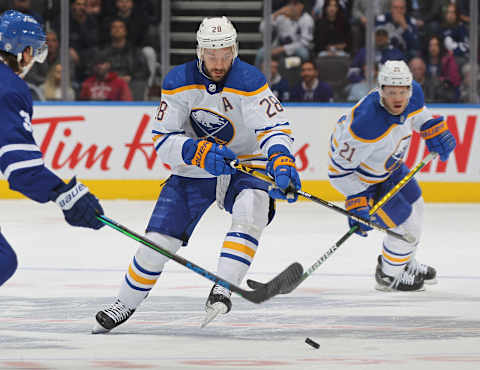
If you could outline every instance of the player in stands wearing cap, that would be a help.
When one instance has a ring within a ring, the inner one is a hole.
[[[104,225],[96,219],[96,214],[104,214],[98,200],[89,192],[87,187],[73,179],[67,185],[56,175],[45,167],[40,149],[34,140],[31,121],[33,112],[32,97],[27,85],[22,79],[28,72],[35,62],[43,62],[47,55],[46,38],[41,26],[34,18],[17,11],[6,11],[0,17],[0,98],[0,171],[8,182],[10,188],[40,203],[55,201],[63,211],[66,220],[70,225],[99,229]],[[16,255],[4,236],[0,232],[0,286],[9,279],[18,267]]]
[[[174,68],[168,73],[163,82],[162,95],[152,132],[155,148],[161,160],[171,166],[172,173],[162,190],[146,230],[147,238],[174,253],[187,244],[196,224],[213,201],[232,215],[232,222],[222,245],[217,270],[219,276],[235,284],[240,284],[253,261],[262,232],[273,217],[274,210],[272,198],[297,200],[288,189],[300,189],[300,183],[292,150],[291,128],[283,107],[273,94],[261,72],[238,58],[237,33],[231,22],[225,17],[203,19],[197,33],[197,59]],[[113,303],[96,314],[97,325],[92,333],[107,332],[129,318],[151,290],[161,273],[167,258],[149,248],[140,246],[127,271],[117,297]],[[231,308],[230,291],[220,285],[214,285],[206,302],[207,313],[203,326],[215,318],[218,313],[228,313]],[[228,163],[236,159],[263,167],[275,180],[278,187],[269,190],[265,182],[236,171]]]
[[[456,145],[455,139],[448,129],[444,117],[434,118],[425,105],[423,93],[419,84],[412,80],[412,75],[404,61],[386,61],[378,76],[378,87],[363,98],[346,114],[341,116],[330,139],[329,178],[332,185],[346,196],[346,209],[368,220],[370,208],[401,180],[409,171],[403,161],[407,153],[413,130],[420,132],[430,152],[438,153],[441,161],[446,161]],[[411,233],[418,241],[414,243],[408,243],[387,235],[383,242],[383,251],[379,257],[375,276],[377,283],[376,288],[383,291],[416,291],[424,289],[424,284],[432,284],[436,282],[436,270],[432,267],[418,262],[415,256],[422,229],[424,203],[419,185],[413,178],[389,201],[377,211],[371,220],[400,233]],[[365,237],[370,228],[349,218],[349,226],[359,225],[357,233]]]

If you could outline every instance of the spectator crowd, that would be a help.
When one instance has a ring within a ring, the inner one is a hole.
[[[371,7],[375,17],[374,51],[375,75],[386,60],[403,60],[408,63],[415,80],[423,86],[426,102],[446,102],[453,103],[469,101],[468,88],[470,83],[469,0],[273,0],[274,7],[272,11],[272,48],[271,53],[272,89],[281,101],[310,102],[355,101],[367,94],[369,87],[365,77],[366,59],[365,37],[367,18],[367,8]],[[255,61],[256,67],[263,68],[264,50],[260,48]],[[260,27],[263,32],[263,21]]]
[[[147,98],[158,68],[156,41],[160,16],[159,2],[152,0],[71,0],[69,32],[70,82],[67,93],[67,100],[143,100]],[[49,52],[46,62],[42,64],[36,63],[25,79],[31,89],[35,100],[61,100],[61,75],[62,69],[59,52],[61,0],[0,0],[0,11],[14,9],[30,15],[45,27]]]
[[[355,101],[367,94],[365,37],[368,6],[375,15],[374,53],[375,74],[386,60],[405,60],[409,65],[415,80],[423,86],[426,102],[468,102],[471,70],[469,32],[470,19],[469,0],[272,0],[271,88],[280,100],[286,102],[314,102]],[[69,51],[70,61],[69,70],[71,83],[67,92],[67,100],[147,100],[159,75],[159,29],[161,0],[70,0]],[[61,72],[59,47],[60,35],[60,0],[0,0],[0,11],[15,9],[31,15],[45,27],[49,52],[46,63],[35,65],[26,80],[37,100],[61,100]],[[265,50],[260,47],[253,63],[260,68],[264,68]],[[258,32],[265,32],[263,21]]]

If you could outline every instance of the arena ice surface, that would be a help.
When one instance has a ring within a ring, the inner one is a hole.
[[[171,261],[150,295],[129,321],[105,335],[90,335],[95,313],[114,296],[137,246],[136,242],[107,227],[98,232],[68,227],[55,204],[40,205],[24,200],[1,200],[0,205],[0,226],[18,254],[20,267],[12,279],[0,288],[0,369],[83,369],[87,368],[220,369],[474,369],[480,368],[480,272],[478,268],[480,231],[477,227],[480,204],[426,204],[424,237],[417,258],[437,268],[439,284],[417,293],[385,293],[375,291],[373,274],[383,235],[379,232],[371,232],[368,238],[353,236],[293,293],[256,305],[233,295],[233,310],[227,315],[221,316],[204,329],[199,328],[204,312],[204,303],[211,287],[209,281]],[[347,231],[345,218],[317,204],[302,202],[295,204],[279,204],[274,222],[266,230],[247,278],[268,281],[293,261],[299,261],[306,269]],[[230,216],[213,206],[201,221],[187,248],[180,251],[183,256],[214,272],[224,234],[229,226]],[[103,201],[106,215],[136,231],[142,232],[155,202]],[[303,342],[307,336],[319,343],[321,349],[315,350]]]

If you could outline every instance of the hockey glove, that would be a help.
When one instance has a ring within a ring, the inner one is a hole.
[[[438,153],[441,161],[446,161],[456,145],[456,141],[454,137],[449,130],[447,125],[443,117],[432,119],[424,123],[421,127],[421,131],[420,133],[423,139],[424,139],[429,151]]]
[[[192,138],[183,143],[182,152],[183,161],[187,164],[197,166],[204,169],[211,174],[215,176],[232,174],[236,172],[236,170],[230,166],[228,162],[236,159],[236,155],[228,147],[210,142],[206,140],[202,140],[194,141]]]
[[[269,160],[267,164],[267,173],[275,179],[275,187],[271,187],[269,190],[270,197],[277,199],[285,199],[290,203],[295,202],[298,198],[296,191],[301,189],[301,183],[295,164],[295,160],[286,147],[278,144],[273,146],[269,150]]]
[[[96,216],[104,213],[102,208],[98,200],[94,195],[90,193],[88,188],[73,177],[68,184],[63,184],[50,193],[50,200],[54,201],[62,210],[67,223],[73,226],[85,227],[95,229],[99,229],[105,225],[103,223],[96,219]]]
[[[370,203],[370,199],[369,194],[365,192],[363,192],[347,197],[345,204],[346,210],[364,219],[370,220],[369,212],[371,208]],[[358,228],[355,233],[366,238],[368,230],[369,231],[373,229],[367,225],[366,225],[351,218],[348,218],[348,223],[350,228],[358,224]]]

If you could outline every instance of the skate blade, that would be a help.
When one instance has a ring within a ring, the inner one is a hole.
[[[438,281],[435,277],[434,279],[426,280],[424,280],[424,284],[433,285],[437,284],[438,282]]]
[[[96,324],[93,329],[92,328],[91,334],[104,334],[109,332],[111,331],[107,329],[100,325],[101,324],[96,323]]]
[[[212,305],[207,307],[206,310],[206,315],[201,325],[201,328],[204,328],[220,314],[224,314],[228,311],[226,305],[220,302],[217,302]]]
[[[392,288],[391,287],[378,284],[376,284],[375,289],[379,291],[387,292],[391,292],[398,293],[396,292],[403,293],[409,293],[420,292],[425,291],[425,287],[420,288],[420,289],[408,291],[402,291]]]

